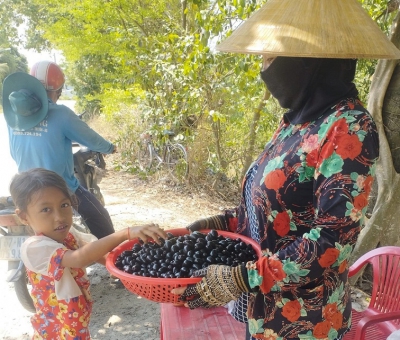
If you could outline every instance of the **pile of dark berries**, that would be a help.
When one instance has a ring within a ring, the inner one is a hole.
[[[150,242],[145,244],[141,243],[134,244],[131,250],[124,250],[117,258],[115,264],[118,269],[130,274],[147,277],[162,278],[188,278],[192,276],[193,272],[199,269],[204,268],[212,264],[228,265],[233,267],[257,259],[256,253],[250,244],[247,244],[239,238],[233,239],[219,235],[215,230],[211,230],[207,235],[200,232],[194,232],[190,234],[181,236],[175,236],[171,233],[167,233],[168,237],[166,240],[160,239],[161,245]]]

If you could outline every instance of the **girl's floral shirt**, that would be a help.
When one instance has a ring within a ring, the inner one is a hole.
[[[291,125],[284,118],[273,137],[257,160],[250,168],[244,180],[242,200],[237,212],[237,232],[257,239],[264,253],[263,257],[256,262],[247,264],[250,286],[258,293],[251,293],[247,312],[250,332],[254,339],[283,340],[292,339],[338,339],[346,332],[351,324],[351,312],[350,289],[348,282],[348,266],[349,258],[365,220],[365,215],[379,151],[377,129],[371,117],[358,100],[350,99],[336,105],[317,120],[300,125]],[[252,205],[244,204],[250,197]]]
[[[27,269],[29,280],[33,288],[31,293],[37,312],[30,318],[34,329],[33,339],[64,340],[90,340],[90,334],[88,329],[92,307],[92,300],[89,289],[90,284],[84,269],[78,268],[65,268],[61,266],[62,257],[67,250],[73,250],[78,248],[78,244],[72,234],[69,234],[62,244],[42,235],[30,237],[21,248],[22,259]]]

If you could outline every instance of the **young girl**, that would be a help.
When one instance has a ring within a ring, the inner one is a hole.
[[[92,308],[92,301],[89,289],[89,281],[84,268],[95,262],[103,263],[107,253],[124,241],[137,237],[146,242],[149,237],[158,242],[160,237],[166,239],[166,233],[155,224],[126,228],[103,238],[79,247],[77,241],[70,232],[72,222],[74,198],[70,194],[64,180],[54,172],[43,169],[37,168],[16,175],[10,185],[10,192],[16,207],[16,213],[22,222],[30,226],[36,234],[24,242],[21,248],[21,257],[27,269],[28,276],[33,288],[31,293],[36,309],[36,313],[31,319],[34,330],[33,339],[60,339],[89,340],[90,336],[88,327]]]

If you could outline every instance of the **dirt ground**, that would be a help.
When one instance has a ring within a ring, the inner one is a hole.
[[[105,198],[106,206],[111,216],[116,230],[132,225],[151,222],[157,223],[167,229],[183,227],[197,219],[215,214],[227,207],[224,201],[206,194],[186,192],[182,193],[178,187],[171,187],[166,180],[160,178],[154,183],[140,179],[136,176],[127,173],[108,170],[100,185]],[[94,301],[94,306],[90,328],[92,339],[123,340],[151,340],[160,338],[159,329],[160,313],[158,304],[141,298],[127,291],[122,284],[111,279],[107,270],[102,265],[95,265],[88,268],[88,272],[91,282],[91,290]],[[7,268],[5,261],[0,261],[0,334],[0,339],[7,340],[26,340],[31,338],[32,331],[29,319],[31,314],[23,309],[19,304],[11,284],[6,283],[4,279]],[[105,160],[110,164],[112,155]]]

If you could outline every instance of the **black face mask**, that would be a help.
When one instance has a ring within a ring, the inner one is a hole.
[[[313,82],[316,76],[320,63],[320,59],[293,58],[285,57],[277,57],[267,69],[261,72],[261,77],[271,94],[278,100],[280,105],[284,108],[295,110],[301,108],[312,90]]]
[[[278,101],[281,106],[290,110],[285,116],[292,123],[297,124],[306,122],[317,118],[323,114],[325,110],[345,98],[357,97],[358,92],[352,82],[355,74],[356,60],[340,59],[307,58],[293,57],[277,57],[267,69],[260,74],[262,79],[271,93]]]

